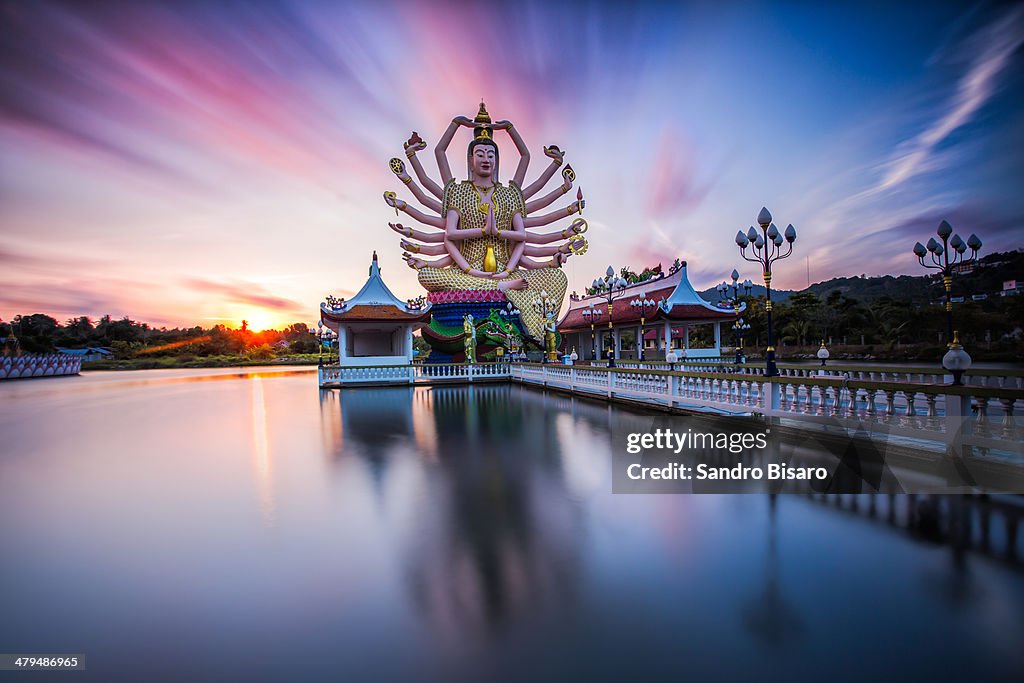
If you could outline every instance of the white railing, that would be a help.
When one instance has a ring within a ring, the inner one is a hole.
[[[43,354],[28,353],[14,356],[0,356],[0,379],[15,379],[37,377],[76,375],[80,373],[82,361],[81,357],[63,353]]]
[[[860,364],[828,365],[797,364],[780,363],[777,368],[781,377],[806,377],[827,376],[862,381],[923,384],[952,382],[952,375],[939,367],[921,366],[891,366]],[[646,361],[619,360],[615,363],[621,369],[673,370],[689,372],[739,374],[744,375],[763,376],[765,369],[763,363],[734,364],[731,358],[715,359],[684,359],[672,365],[662,360]],[[1017,369],[981,369],[968,370],[962,379],[968,386],[995,388],[1024,389],[1024,371]],[[592,367],[607,368],[607,361],[588,361]]]
[[[421,364],[378,366],[323,366],[319,368],[319,386],[324,387],[335,387],[347,385],[372,385],[425,384],[447,382],[463,382],[486,381],[509,378],[509,365],[505,363],[480,363],[471,365],[465,364]]]
[[[755,374],[730,373],[670,372],[629,367],[612,369],[587,366],[568,367],[551,365],[513,364],[510,371],[513,381],[562,389],[575,393],[621,399],[663,407],[731,415],[759,415],[787,422],[802,420],[820,425],[837,424],[913,441],[930,441],[948,445],[950,441],[1017,456],[1024,462],[1024,450],[1021,445],[1024,434],[1018,418],[1024,413],[1024,390],[999,386],[960,386],[856,380],[827,375],[765,377]]]

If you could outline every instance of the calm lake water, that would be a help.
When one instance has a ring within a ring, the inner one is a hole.
[[[82,377],[0,382],[0,652],[83,653],[88,671],[51,676],[53,680],[604,680],[725,678],[739,680],[950,678],[1010,679],[1024,671],[1024,570],[998,548],[983,554],[912,532],[897,521],[852,510],[798,496],[611,495],[611,432],[651,418],[615,407],[509,385],[318,391],[315,370],[223,370],[86,373]],[[991,533],[995,547],[1006,534],[995,517]]]

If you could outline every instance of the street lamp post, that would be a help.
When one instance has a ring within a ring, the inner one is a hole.
[[[628,283],[623,278],[616,276],[613,267],[609,265],[604,278],[596,278],[592,284],[593,288],[601,297],[607,301],[608,317],[609,315],[608,325],[611,348],[609,355],[609,368],[615,368],[615,345],[613,331],[613,302],[624,295]]]
[[[757,263],[761,266],[766,290],[766,306],[768,345],[766,352],[766,365],[765,376],[769,377],[778,375],[773,344],[772,305],[771,294],[772,264],[791,255],[796,236],[796,231],[793,225],[789,224],[783,234],[772,221],[772,217],[767,208],[763,206],[756,219],[761,228],[761,235],[752,225],[745,234],[742,230],[737,233],[735,240],[740,249],[741,256],[748,261]],[[783,254],[782,249],[783,243],[788,243],[788,248]],[[747,256],[746,247],[751,245],[751,256]]]
[[[635,310],[639,311],[641,323],[641,332],[638,347],[638,361],[644,361],[645,319],[647,310],[654,311],[659,303],[649,299],[638,298],[631,301],[630,306]]]
[[[603,312],[600,308],[594,307],[592,303],[589,307],[582,310],[582,314],[585,320],[589,322],[591,327],[592,347],[592,359],[595,360],[599,359],[596,348],[596,339],[595,324],[603,314]]]
[[[323,336],[324,332],[322,320],[318,322],[317,329],[315,333],[318,345],[318,365],[323,366]]]
[[[735,364],[742,363],[742,349],[741,332],[743,323],[739,317],[740,305],[740,291],[742,290],[744,296],[748,296],[754,284],[748,279],[740,283],[738,270],[734,269],[731,274],[732,284],[724,281],[716,287],[721,299],[732,305],[735,314],[737,318],[732,327],[734,333],[736,345],[735,352]],[[745,329],[750,329],[748,324]]]
[[[953,227],[944,219],[939,225],[936,232],[942,241],[941,245],[933,236],[925,246],[918,242],[914,244],[913,251],[922,266],[942,273],[945,292],[945,303],[948,351],[943,358],[942,365],[952,373],[955,385],[960,385],[963,372],[967,370],[971,363],[970,357],[959,342],[957,333],[953,328],[951,285],[955,266],[974,262],[983,242],[974,234],[970,235],[966,242],[957,234],[953,234]],[[970,258],[965,258],[964,254],[968,249],[972,252]],[[924,259],[930,253],[930,263]]]
[[[532,303],[533,308],[545,321],[545,326],[554,315],[558,308],[558,303],[550,299],[548,293],[542,289],[539,295]],[[545,351],[542,363],[549,363],[549,354],[554,354],[555,350],[547,348],[546,340],[547,332],[545,332]]]
[[[751,327],[749,323],[745,322],[742,318],[738,318],[734,323],[732,327],[737,340],[737,345],[735,355],[735,364],[742,364],[745,357],[742,350],[743,346],[743,333]]]
[[[509,301],[505,307],[499,309],[499,315],[508,322],[509,326],[512,327],[514,320],[520,316],[520,310]],[[512,339],[509,335],[505,341],[505,356],[510,362],[512,359]]]

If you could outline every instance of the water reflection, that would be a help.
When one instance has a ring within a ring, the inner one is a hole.
[[[506,622],[545,603],[549,607],[571,599],[578,530],[576,510],[566,492],[559,454],[558,414],[541,394],[519,393],[514,402],[508,385],[482,385],[469,387],[393,388],[337,392],[343,441],[336,459],[354,453],[369,463],[378,489],[387,474],[395,443],[416,443],[416,453],[432,466],[430,495],[436,497],[435,504],[425,506],[406,540],[405,569],[409,591],[424,616],[449,645],[483,633],[498,634]]]
[[[767,494],[768,514],[767,555],[763,570],[763,581],[760,594],[744,607],[743,614],[744,624],[754,637],[765,644],[772,646],[780,646],[798,637],[802,633],[803,623],[790,601],[785,597],[778,553],[777,494]]]
[[[264,397],[262,376],[257,375],[252,380],[252,412],[253,468],[256,478],[261,515],[265,525],[272,525],[274,513],[274,498],[272,476],[272,462],[268,435],[266,402]]]
[[[267,680],[286,670],[299,680],[337,680],[340,666],[366,680],[510,680],[662,678],[813,679],[837,674],[849,680],[936,677],[1008,678],[1024,668],[1024,571],[1021,567],[1019,500],[875,495],[611,495],[613,435],[667,426],[680,431],[697,424],[517,386],[489,385],[317,391],[315,373],[212,373],[234,375],[215,381],[176,374],[95,376],[0,387],[0,541],[19,552],[0,553],[0,643],[21,651],[77,650],[89,655],[92,680],[118,680],[129,669],[137,680]],[[216,667],[201,673],[183,650]]]

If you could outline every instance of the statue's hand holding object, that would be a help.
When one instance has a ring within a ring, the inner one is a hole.
[[[389,223],[388,224],[391,229],[401,235],[403,235],[406,237],[411,237],[412,229],[408,227],[404,226],[400,223]]]
[[[407,156],[411,156],[421,150],[426,148],[426,142],[420,137],[416,131],[413,131],[411,136],[404,144]]]

